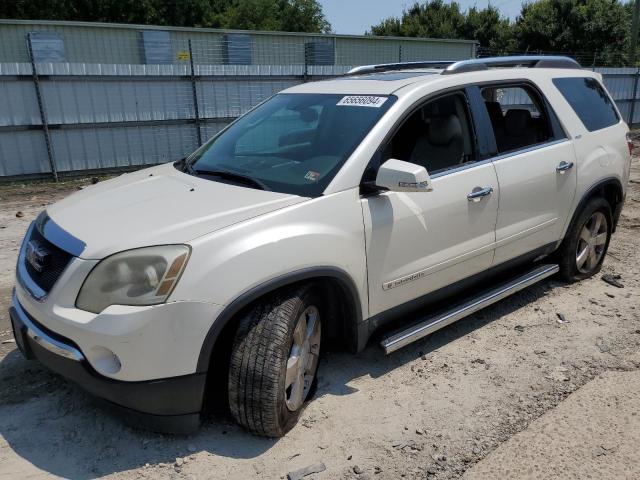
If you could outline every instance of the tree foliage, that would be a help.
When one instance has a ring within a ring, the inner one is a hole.
[[[533,51],[554,52],[575,52],[586,56],[590,54],[597,55],[598,59],[612,62],[616,56],[620,60],[626,50],[630,35],[631,3],[624,4],[617,0],[541,0],[525,3],[515,21],[502,16],[497,8],[491,5],[483,9],[473,7],[464,12],[457,2],[446,3],[442,0],[428,0],[415,3],[404,11],[400,18],[394,17],[388,18],[371,28],[370,34],[407,37],[457,38],[478,40],[481,47],[496,53]]]
[[[204,27],[322,33],[330,31],[331,27],[324,15],[321,7],[317,0],[9,0],[0,2],[0,18],[52,20],[67,20],[99,22],[144,24],[175,26]]]

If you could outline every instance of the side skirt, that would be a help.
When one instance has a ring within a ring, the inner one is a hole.
[[[489,285],[499,285],[527,272],[535,262],[553,253],[559,245],[558,241],[538,248],[533,251],[518,257],[445,287],[370,317],[357,325],[358,334],[357,352],[364,350],[371,336],[378,331],[390,329],[401,330],[405,327],[424,320],[425,311],[433,312],[442,311],[451,307],[451,300],[462,298],[468,299],[481,293],[484,286]]]
[[[427,316],[421,321],[407,328],[390,335],[381,341],[381,345],[387,355],[438,330],[477,311],[501,300],[511,295],[558,272],[560,267],[556,264],[550,264],[537,267],[502,284],[497,287],[468,298],[445,311],[431,316]]]

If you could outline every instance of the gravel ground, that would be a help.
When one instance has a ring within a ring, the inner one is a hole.
[[[606,390],[612,385],[637,391],[640,362],[639,279],[640,240],[640,162],[635,157],[629,193],[619,228],[612,241],[603,272],[619,275],[624,288],[609,286],[598,277],[570,286],[553,279],[542,282],[388,357],[373,343],[361,355],[331,354],[322,360],[318,394],[306,409],[298,426],[281,440],[250,437],[223,414],[209,418],[200,432],[190,437],[175,437],[133,430],[92,404],[91,398],[35,363],[22,359],[12,342],[7,312],[18,245],[28,224],[44,206],[89,183],[86,179],[57,185],[41,184],[0,186],[0,452],[0,477],[13,478],[58,476],[68,478],[286,478],[288,472],[322,463],[326,469],[306,479],[409,479],[494,478],[491,467],[508,452],[513,456],[526,449],[531,468],[546,472],[546,478],[567,478],[572,465],[615,459],[604,476],[597,468],[598,477],[640,478],[640,463],[626,455],[612,456],[609,445],[590,438],[606,419],[615,418],[616,445],[637,441],[638,420],[626,421],[634,396],[618,409],[597,409],[580,400],[584,392]],[[540,434],[554,414],[570,409],[578,418],[557,423],[555,461],[544,445],[550,438]],[[576,444],[603,453],[593,456],[578,452]],[[593,401],[612,402],[617,396],[602,395]],[[560,312],[568,322],[558,322]]]

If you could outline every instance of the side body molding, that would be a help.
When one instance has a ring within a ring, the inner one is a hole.
[[[197,367],[197,373],[206,372],[209,368],[210,360],[219,336],[235,315],[248,305],[259,298],[282,287],[302,281],[311,279],[326,278],[337,280],[350,304],[349,309],[355,317],[346,319],[349,333],[355,337],[351,339],[354,343],[357,339],[357,329],[362,321],[362,314],[359,294],[354,282],[346,272],[336,267],[313,267],[299,270],[276,277],[244,293],[229,303],[214,322],[205,338],[199,357]]]

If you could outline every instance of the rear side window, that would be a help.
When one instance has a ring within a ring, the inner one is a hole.
[[[545,104],[536,91],[527,85],[498,85],[483,87],[481,91],[494,132],[498,153],[511,152],[541,144],[554,140],[553,130]]]
[[[590,131],[599,130],[618,123],[619,119],[618,115],[609,97],[597,80],[591,78],[578,77],[574,78],[557,78],[552,80],[554,84],[574,110],[586,128]]]

